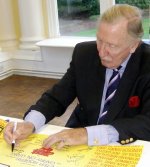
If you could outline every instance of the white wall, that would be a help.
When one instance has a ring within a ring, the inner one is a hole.
[[[11,56],[6,60],[1,60],[0,63],[0,79],[3,79],[9,76],[14,74],[21,75],[34,76],[52,78],[61,78],[64,74],[69,66],[73,50],[73,48],[48,47],[46,48],[41,48],[41,51],[26,51],[19,57],[18,55],[22,53],[5,53],[5,55],[14,54],[13,58],[11,58]],[[28,60],[27,56],[29,56],[30,54],[30,58]]]
[[[6,78],[7,77],[13,74],[32,76],[44,77],[51,78],[61,78],[64,74],[69,66],[72,56],[73,50],[75,45],[80,42],[87,41],[95,40],[94,36],[90,38],[82,37],[60,37],[62,38],[57,38],[45,40],[38,43],[36,44],[40,47],[39,48],[38,50],[20,50],[8,52],[1,52],[0,59],[0,79]]]

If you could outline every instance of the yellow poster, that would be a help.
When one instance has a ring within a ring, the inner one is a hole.
[[[47,136],[48,135],[34,134],[27,139],[21,142],[19,147],[16,147],[12,154],[11,147],[11,146],[7,144],[4,140],[2,135],[0,135],[0,167],[9,167],[7,166],[14,167],[135,167],[139,160],[142,152],[143,147],[141,146],[99,146],[89,147],[84,145],[80,146],[67,146],[61,150],[57,150],[55,146],[49,149],[46,149],[42,148],[42,143],[43,141]]]
[[[7,123],[5,120],[0,119],[0,138],[1,138],[3,131],[3,130]]]

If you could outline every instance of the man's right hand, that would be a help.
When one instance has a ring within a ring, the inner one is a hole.
[[[17,145],[21,139],[22,140],[26,138],[33,133],[34,129],[34,125],[30,122],[18,122],[17,125],[16,131],[13,133],[14,122],[9,122],[6,126],[4,130],[4,137],[5,141],[9,144],[11,144],[14,139],[16,142]]]

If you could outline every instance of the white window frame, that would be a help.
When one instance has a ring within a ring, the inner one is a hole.
[[[61,36],[60,33],[59,25],[58,10],[57,0],[46,0],[46,5],[48,21],[48,27],[49,39],[41,41],[36,44],[39,46],[44,46],[67,47],[74,47],[76,43],[84,41],[95,40],[96,40],[96,37],[85,37],[65,36]],[[114,5],[115,4],[115,0],[99,0],[100,4],[100,13],[102,13],[110,7]],[[73,41],[70,44],[69,46],[67,41],[66,43],[66,40]],[[150,41],[149,39],[145,39],[143,40],[149,43],[150,43]]]
[[[56,38],[60,36],[59,23],[58,15],[58,11],[57,0],[46,0],[47,13],[48,21],[48,27],[49,37],[52,38]]]
[[[57,0],[46,0],[47,11],[48,17],[48,25],[49,37],[51,38],[55,38],[60,37],[59,21],[58,15],[58,11]],[[101,13],[105,11],[106,9],[115,4],[115,0],[99,0],[100,2],[100,9]]]

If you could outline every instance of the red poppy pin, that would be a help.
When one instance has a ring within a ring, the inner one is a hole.
[[[132,96],[131,98],[130,96],[129,103],[129,107],[134,108],[139,106],[140,102],[140,98],[137,96]]]

